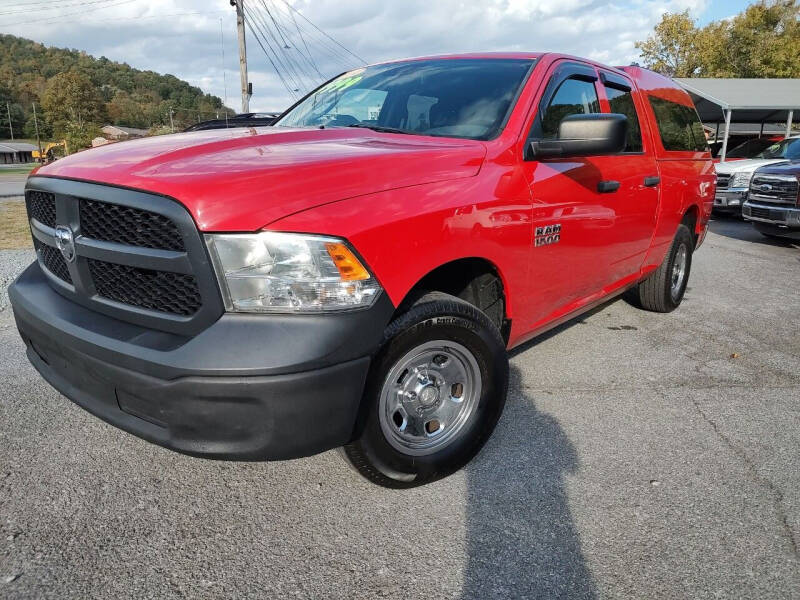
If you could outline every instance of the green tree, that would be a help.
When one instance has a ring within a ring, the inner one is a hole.
[[[800,2],[796,0],[762,0],[749,6],[740,14],[728,20],[713,22],[699,29],[687,11],[679,13],[665,13],[649,39],[635,43],[647,67],[672,77],[717,77],[772,78],[800,77]]]
[[[75,70],[52,77],[42,98],[42,104],[47,120],[52,124],[56,137],[66,137],[71,148],[82,148],[90,146],[92,137],[88,132],[98,132],[100,123],[105,119],[105,107],[97,89],[87,77]]]
[[[221,100],[173,76],[134,69],[127,64],[114,62],[104,57],[95,58],[81,51],[48,47],[43,44],[0,33],[0,136],[8,134],[3,129],[2,111],[6,100],[11,103],[15,137],[19,128],[28,136],[33,137],[32,107],[34,103],[40,108],[49,88],[63,86],[63,73],[78,73],[88,80],[99,96],[100,106],[92,99],[94,115],[81,112],[76,121],[107,123],[145,128],[169,124],[168,108],[175,108],[176,128],[196,121],[198,116],[205,119],[226,112],[233,114],[230,109],[223,108]],[[51,137],[54,125],[60,137],[67,133],[66,124],[72,122],[73,115],[63,115],[62,102],[56,101],[51,107],[52,116],[45,109],[38,112],[40,128],[43,137]],[[56,93],[51,89],[50,96],[57,96],[62,92]]]
[[[643,61],[650,68],[671,77],[688,77],[693,75],[700,66],[697,47],[698,30],[687,9],[683,12],[671,14],[665,12],[660,23],[655,26],[654,34],[644,41],[636,42],[635,46],[640,50]]]
[[[783,0],[772,2],[761,2],[750,6],[741,14],[736,16],[730,23],[726,46],[728,55],[731,61],[732,70],[736,77],[757,77],[789,78],[800,76],[800,3],[794,0]]]
[[[53,135],[52,126],[39,114],[35,120],[32,114],[25,123],[23,130],[25,137],[29,139],[36,139],[36,127],[38,121],[38,132],[41,140],[46,140],[51,139]]]

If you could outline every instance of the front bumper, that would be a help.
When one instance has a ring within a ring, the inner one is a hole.
[[[729,188],[724,190],[717,189],[714,201],[714,210],[725,212],[726,211],[735,211],[740,210],[747,198],[748,192],[748,188]]]
[[[800,207],[788,205],[786,206],[780,206],[772,204],[765,204],[749,201],[743,205],[742,212],[744,218],[751,221],[792,228],[800,228]]]
[[[765,234],[795,240],[800,240],[800,207],[794,206],[777,206],[773,204],[762,204],[748,200],[742,208],[742,214],[745,219],[753,222],[755,228]]]
[[[226,315],[192,338],[143,328],[90,310],[59,295],[49,285],[38,264],[32,264],[8,289],[19,332],[24,340],[31,363],[53,387],[85,409],[109,423],[152,442],[183,453],[221,459],[270,460],[307,456],[339,446],[351,440],[371,356],[377,349],[394,308],[384,293],[370,309],[326,315]]]

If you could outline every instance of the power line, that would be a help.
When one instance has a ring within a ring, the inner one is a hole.
[[[284,86],[289,93],[293,98],[297,98],[289,85],[284,78],[281,72],[267,51],[258,34],[253,26],[252,19],[247,19],[246,23],[256,40]]]
[[[266,18],[258,12],[258,8],[256,6],[256,14],[258,14],[263,30],[271,39],[274,44],[270,43],[269,39],[265,39],[276,58],[283,66],[286,72],[287,78],[292,80],[295,92],[306,86],[302,81],[302,77],[298,72],[291,59],[283,49],[281,42],[277,39]]]
[[[300,38],[305,48],[308,59],[316,72],[319,76],[322,81],[324,78],[319,69],[316,62],[313,57],[311,53],[305,38],[302,33],[299,27],[296,19],[294,13],[290,12],[290,16]]]
[[[227,10],[215,10],[211,11],[188,12],[150,15],[126,17],[114,17],[114,21],[134,21],[157,18],[162,19],[170,17],[202,15],[209,15],[230,12]],[[107,20],[94,19],[74,19],[76,20],[59,21],[59,23],[73,23],[78,22],[86,24],[103,23],[103,24],[107,23]]]
[[[67,13],[36,20],[29,20],[22,22],[1,24],[2,27],[11,27],[19,25],[27,25],[35,23],[58,22],[63,22],[61,18],[66,17],[86,14],[86,11],[79,11],[81,12]],[[114,4],[110,4],[94,8],[89,11],[90,13],[134,2],[138,0],[123,0]]]
[[[274,11],[278,16],[276,20],[276,25],[281,27],[287,38],[291,38],[290,28],[293,25],[305,50],[305,53],[294,40],[290,40],[292,43],[290,49],[295,49],[300,57],[315,73],[310,73],[310,78],[314,84],[319,83],[327,79],[321,72],[314,58],[293,13],[289,12],[288,15],[270,0],[266,0],[271,5],[273,5]],[[291,19],[291,25],[283,26],[280,22],[280,18],[287,18]]]
[[[4,8],[20,8],[22,7],[29,8],[44,4],[49,6],[55,5],[57,6],[66,2],[67,3],[75,2],[77,0],[37,0],[28,2],[6,4]]]
[[[268,5],[264,0],[260,0],[283,42],[282,50],[287,60],[300,75],[305,78],[311,84],[306,86],[306,90],[314,87],[317,82],[315,76],[308,69],[303,67],[295,58],[292,51],[293,47],[289,42],[283,32],[281,26],[275,18],[270,10]]]
[[[30,7],[20,10],[0,12],[0,15],[8,15],[17,14],[36,13],[57,10],[68,7],[92,5],[99,4],[106,4],[115,0],[95,0],[87,2],[76,2],[73,0],[71,4],[49,5],[49,7]]]
[[[320,32],[319,28],[311,28],[304,22],[299,23],[295,20],[301,31],[305,31],[311,44],[315,44],[318,49],[332,58],[336,61],[344,65],[349,69],[364,64],[360,59],[354,59],[352,54],[333,43]],[[285,8],[285,11],[279,11],[285,16],[290,16],[294,19],[294,14],[300,14]]]
[[[256,20],[256,16],[250,9],[250,20],[254,22],[261,36],[263,43],[266,44],[274,60],[273,64],[281,77],[287,82],[293,95],[298,91],[300,85],[290,72],[287,66],[283,61],[269,40],[265,31],[266,23],[264,23],[260,16]]]
[[[347,48],[331,36],[315,25],[311,20],[306,17],[285,0],[281,0],[285,6],[286,6],[292,11],[297,14],[323,35],[351,55],[360,61],[361,64],[367,64],[367,61]]]

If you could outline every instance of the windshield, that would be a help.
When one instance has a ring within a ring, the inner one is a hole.
[[[727,158],[752,158],[769,147],[775,144],[775,139],[771,140],[768,138],[757,138],[746,141],[727,152]]]
[[[760,153],[756,155],[756,158],[771,159],[791,159],[793,160],[800,159],[800,138],[792,138],[783,140],[770,146]]]
[[[319,88],[283,116],[275,125],[287,127],[364,127],[381,131],[421,135],[452,137],[486,140],[495,137],[502,127],[513,102],[534,61],[530,59],[440,59],[420,61],[412,61],[367,67],[346,73]]]

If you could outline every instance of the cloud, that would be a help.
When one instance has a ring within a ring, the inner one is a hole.
[[[293,6],[331,36],[369,62],[419,55],[474,51],[519,50],[564,52],[615,64],[627,64],[639,58],[633,42],[647,37],[664,12],[688,9],[697,17],[708,8],[709,0],[480,0],[385,0],[292,0]],[[74,7],[0,16],[0,30],[60,47],[76,48],[139,68],[175,75],[224,98],[223,65],[229,106],[240,108],[238,60],[234,12],[227,0],[214,2],[186,0],[103,0],[85,7],[79,15]],[[255,90],[251,110],[282,110],[316,78],[316,68],[327,78],[357,63],[298,16],[293,17],[281,0],[246,0],[254,14],[269,23],[266,6],[282,26],[273,43],[286,72],[292,70],[307,74],[283,85],[251,32],[247,31],[250,75]],[[309,45],[314,64],[304,58],[305,44]],[[296,32],[298,27],[307,32],[302,41]],[[221,28],[225,55],[223,64],[220,41]],[[277,38],[284,34],[287,44]]]

